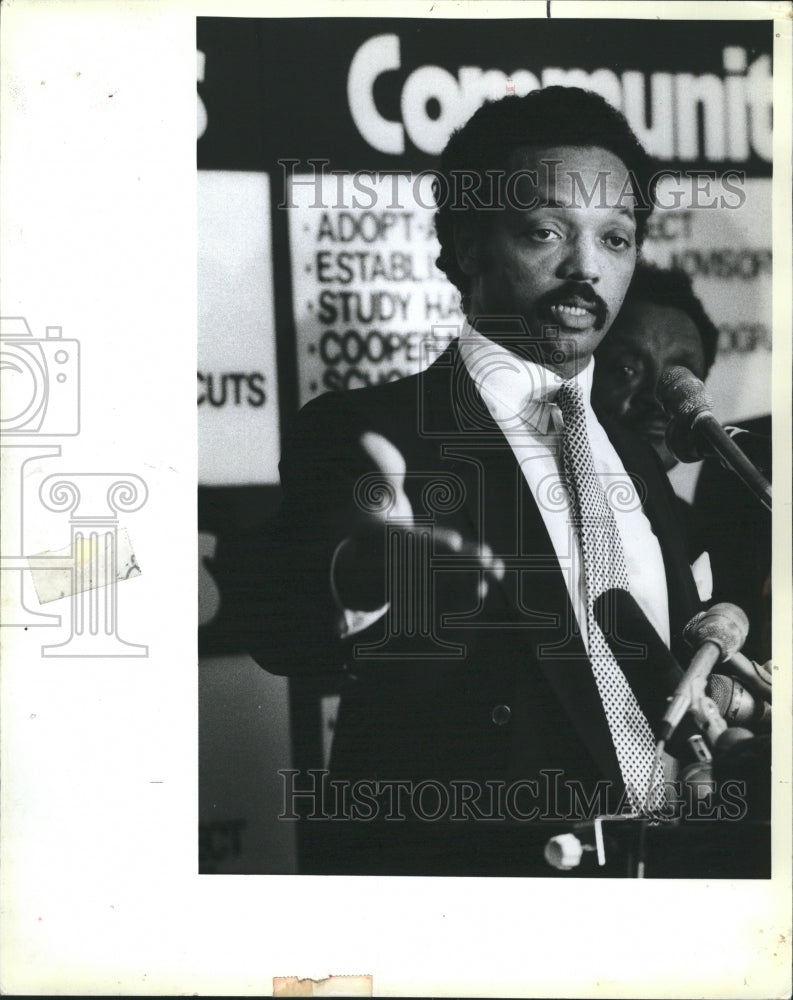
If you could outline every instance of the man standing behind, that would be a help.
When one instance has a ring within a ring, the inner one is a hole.
[[[331,764],[332,775],[352,796],[336,805],[337,871],[547,874],[529,820],[569,821],[612,808],[650,814],[663,806],[662,776],[653,759],[655,736],[672,685],[659,663],[631,656],[617,658],[602,594],[627,590],[667,646],[699,606],[668,482],[648,446],[594,415],[590,403],[593,352],[607,334],[629,286],[652,204],[651,164],[623,117],[596,94],[556,87],[484,105],[452,138],[443,153],[437,187],[440,266],[460,291],[467,321],[458,340],[422,374],[383,386],[321,396],[302,409],[280,463],[284,496],[279,531],[279,593],[269,604],[268,642],[253,654],[267,669],[287,674],[335,668],[345,676]]]
[[[639,262],[622,308],[610,332],[597,351],[593,397],[599,410],[645,437],[657,452],[667,471],[678,463],[666,444],[666,429],[670,419],[656,396],[657,381],[666,369],[673,366],[684,366],[704,382],[715,360],[719,331],[705,311],[686,273],[677,269],[666,269]]]
[[[680,365],[689,369],[699,379],[705,382],[717,354],[718,331],[693,290],[691,280],[684,271],[662,268],[639,262],[620,313],[595,355],[596,365],[592,399],[598,413],[610,417],[645,438],[655,450],[668,472],[678,463],[665,441],[669,419],[655,393],[658,380],[668,367]],[[707,551],[712,572],[713,600],[735,603],[747,613],[751,628],[743,651],[761,662],[770,659],[770,604],[771,522],[770,515],[732,473],[725,470],[715,458],[706,460],[699,477],[693,506],[678,497],[678,508],[685,527],[692,561]],[[770,454],[770,416],[742,425],[765,453],[752,459],[765,465]],[[735,441],[741,448],[744,438],[739,434]],[[761,470],[769,476],[768,465]]]

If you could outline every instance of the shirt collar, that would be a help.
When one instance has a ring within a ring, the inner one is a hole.
[[[497,421],[518,418],[541,433],[547,433],[552,419],[552,407],[559,388],[563,381],[562,377],[549,369],[519,356],[477,331],[466,321],[460,334],[459,343],[460,354],[473,381]],[[594,363],[593,357],[586,367],[572,379],[582,387],[586,409],[590,409],[590,396]]]

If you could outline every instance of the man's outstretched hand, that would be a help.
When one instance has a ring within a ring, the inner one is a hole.
[[[438,525],[416,525],[411,503],[405,490],[406,462],[398,449],[382,435],[366,431],[358,441],[364,467],[371,471],[365,476],[369,495],[380,494],[387,502],[364,509],[362,504],[353,501],[341,517],[340,532],[343,539],[337,551],[333,569],[336,592],[343,606],[355,611],[373,611],[399,599],[398,593],[391,593],[390,582],[406,568],[393,565],[395,560],[404,559],[406,551],[419,551],[418,536],[431,532],[432,558],[456,557],[448,561],[449,571],[444,573],[444,586],[435,588],[438,605],[435,612],[454,613],[473,609],[486,594],[492,581],[503,579],[504,565],[487,544],[471,541],[455,529]],[[417,545],[393,544],[395,534],[416,535]],[[460,563],[460,572],[454,571],[455,559]],[[386,546],[389,534],[392,544]]]

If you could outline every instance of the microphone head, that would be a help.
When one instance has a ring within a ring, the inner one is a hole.
[[[679,417],[689,426],[700,413],[712,411],[713,402],[704,385],[691,371],[682,366],[673,366],[666,369],[659,378],[656,390],[656,396],[670,417]]]
[[[688,463],[698,462],[707,457],[711,457],[714,453],[711,449],[704,447],[704,443],[698,435],[692,433],[691,428],[684,417],[675,417],[670,420],[665,431],[665,440],[667,448],[679,462]]]
[[[705,692],[716,705],[720,714],[730,726],[752,724],[757,721],[758,707],[753,697],[748,693],[744,687],[733,678],[714,673],[709,676]]]
[[[701,612],[692,618],[683,630],[684,639],[694,648],[708,641],[714,643],[719,649],[722,661],[729,659],[742,648],[749,631],[749,624],[747,616],[738,606],[725,602],[714,605],[707,611]]]
[[[754,734],[748,729],[741,727],[730,727],[724,731],[717,740],[714,749],[718,755],[722,755],[726,753],[738,744],[747,742],[755,739]]]

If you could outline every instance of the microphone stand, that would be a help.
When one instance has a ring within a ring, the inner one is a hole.
[[[707,440],[726,468],[733,472],[744,483],[767,510],[771,512],[771,484],[746,456],[737,444],[723,430],[711,413],[703,412],[695,417],[692,423],[692,431],[702,427],[718,428],[718,432],[707,435]]]
[[[667,446],[680,461],[692,461],[700,457],[688,442],[693,437],[713,450],[727,468],[738,476],[767,510],[771,511],[771,486],[769,482],[723,429],[712,413],[712,401],[701,381],[683,366],[672,366],[664,371],[659,380],[656,390],[657,398],[672,419],[667,427],[666,434]]]

